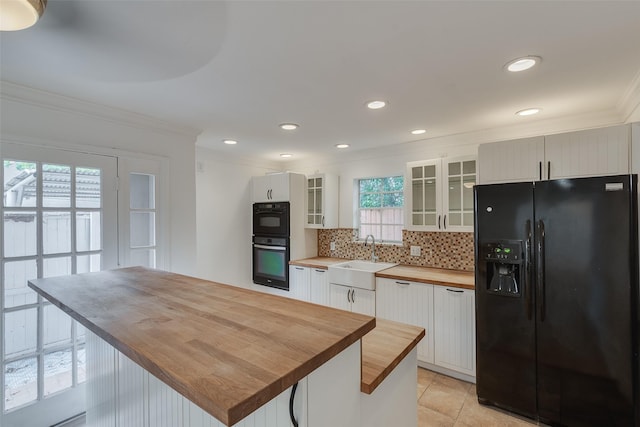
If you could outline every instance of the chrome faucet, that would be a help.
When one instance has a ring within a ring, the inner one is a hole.
[[[366,236],[364,244],[366,248],[369,237],[371,237],[372,243],[372,249],[371,258],[371,262],[376,262],[378,258],[375,254],[375,239],[373,235],[370,234]]]

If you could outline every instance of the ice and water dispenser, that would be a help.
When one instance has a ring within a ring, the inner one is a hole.
[[[486,283],[482,284],[490,293],[507,296],[511,296],[515,297],[520,296],[525,275],[525,266],[523,258],[524,252],[523,241],[519,240],[495,240],[497,241],[488,242],[481,245],[481,262],[486,263]]]

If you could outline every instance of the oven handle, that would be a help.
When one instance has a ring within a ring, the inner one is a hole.
[[[282,251],[286,251],[287,248],[283,246],[270,246],[266,245],[254,244],[254,248],[270,250]]]
[[[284,210],[256,210],[254,213],[258,215],[267,214],[279,214],[281,215],[286,213],[286,211]]]

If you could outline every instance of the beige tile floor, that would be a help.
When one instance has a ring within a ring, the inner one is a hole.
[[[417,391],[418,403],[418,427],[458,427],[462,426],[487,427],[538,426],[535,421],[524,418],[496,409],[480,405],[477,400],[475,384],[465,382],[424,369],[418,367],[418,387]]]

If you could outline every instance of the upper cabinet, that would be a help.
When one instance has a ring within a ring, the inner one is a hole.
[[[479,173],[479,183],[484,184],[566,178],[623,174],[629,173],[630,125],[617,126],[509,141],[505,141],[480,145],[478,151]]]
[[[306,214],[305,226],[308,228],[315,228],[319,229],[328,228],[338,228],[338,211],[339,189],[339,179],[337,176],[328,174],[316,174],[307,177]]]
[[[476,160],[474,156],[466,156],[453,158],[435,159],[408,163],[405,180],[405,202],[407,215],[406,222],[408,230],[423,231],[473,231],[473,187],[476,182]]]
[[[265,202],[283,202],[290,201],[290,173],[276,173],[262,176],[252,177],[253,201],[254,203]]]

